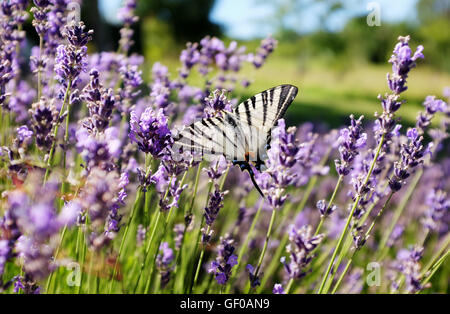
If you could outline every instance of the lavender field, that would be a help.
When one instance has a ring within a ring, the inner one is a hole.
[[[420,99],[418,106],[408,104],[409,80],[421,79],[423,63],[428,60],[427,45],[416,44],[408,34],[396,34],[398,40],[392,42],[382,89],[369,95],[370,111],[356,101],[339,109],[345,113],[345,125],[335,128],[320,122],[331,113],[323,108],[306,115],[314,119],[294,125],[292,116],[310,95],[301,88],[304,81],[308,87],[308,76],[298,78],[275,71],[272,58],[279,45],[276,36],[264,38],[255,49],[246,49],[241,43],[210,36],[185,44],[169,67],[162,61],[151,60],[136,52],[136,0],[126,0],[119,14],[121,26],[117,51],[97,51],[91,45],[99,30],[90,28],[71,14],[72,0],[0,0],[0,293],[13,294],[358,294],[362,293],[423,294],[449,292],[450,154],[449,136],[450,116],[450,87]],[[218,118],[255,94],[275,86],[261,76],[269,70],[275,85],[292,84],[300,88],[296,100],[274,127],[264,169],[251,168],[263,196],[256,189],[249,175],[222,155],[209,162],[186,152],[181,160],[172,149],[182,129],[200,120]],[[32,46],[31,36],[40,40]]]

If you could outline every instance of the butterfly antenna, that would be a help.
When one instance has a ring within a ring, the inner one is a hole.
[[[249,173],[250,177],[252,181],[252,182],[257,190],[264,199],[265,197],[265,196],[260,188],[257,183],[254,177],[254,173],[251,169],[247,169]]]

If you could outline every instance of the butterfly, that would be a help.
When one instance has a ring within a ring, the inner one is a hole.
[[[272,138],[271,131],[277,124],[279,119],[283,118],[287,110],[298,94],[298,88],[292,85],[281,85],[259,93],[235,107],[231,112],[224,110],[214,117],[198,121],[186,127],[174,137],[174,143],[172,147],[172,153],[182,154],[187,151],[194,155],[199,155],[204,159],[211,160],[219,156],[223,156],[235,166],[239,166],[242,171],[248,171],[253,184],[260,194],[264,196],[255,179],[251,163],[260,173],[265,167],[265,162],[268,158],[267,154]]]

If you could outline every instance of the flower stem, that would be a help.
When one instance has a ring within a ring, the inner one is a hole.
[[[253,231],[259,219],[260,213],[261,213],[264,202],[264,200],[261,200],[260,205],[254,217],[250,228],[247,233],[246,237],[242,245],[238,255],[238,258],[236,266],[236,271],[232,273],[232,277],[230,279],[230,283],[227,288],[226,292],[227,294],[230,292],[232,284],[234,283],[236,275],[240,273],[241,263],[243,257],[245,253],[251,238],[252,238]]]
[[[387,253],[388,249],[387,244],[393,231],[399,220],[411,196],[415,189],[423,174],[423,168],[421,168],[416,174],[413,180],[409,186],[402,199],[401,202],[395,211],[392,219],[386,232],[384,232],[379,245],[378,250],[379,253],[378,258],[379,262]]]
[[[109,287],[109,292],[111,295],[116,272],[117,266],[122,254],[125,242],[126,241],[129,230],[129,228],[138,209],[141,205],[142,201],[142,191],[140,188],[137,193],[136,201],[135,202],[133,207],[122,237],[121,242],[116,260],[115,259],[112,276]]]
[[[362,196],[359,192],[354,202],[350,213],[347,219],[345,227],[342,231],[335,249],[332,256],[317,293],[320,294],[324,292],[323,290],[329,274],[334,263],[338,251],[345,236],[355,211],[361,199]],[[368,183],[376,164],[382,148],[384,143],[385,135],[384,133],[381,138],[375,155],[372,161],[371,166],[368,172],[364,182],[365,187]]]
[[[258,277],[262,264],[263,260],[265,256],[270,238],[272,231],[274,223],[276,216],[276,209],[272,209],[272,213],[270,222],[266,235],[265,243],[264,244],[263,249],[258,260],[257,266],[254,274],[255,278]],[[249,289],[248,294],[250,291]]]
[[[70,90],[72,85],[72,81],[70,79],[65,93],[64,100],[62,105],[58,116],[58,120],[56,123],[54,130],[53,136],[54,136],[51,148],[48,159],[47,166],[44,178],[44,186],[45,186],[53,166],[53,160],[56,146],[58,130],[59,130],[60,119],[63,114],[65,106],[67,102]]]
[[[340,175],[332,195],[328,203],[325,213],[325,215],[322,215],[318,226],[314,234],[314,236],[317,236],[319,233],[329,210],[332,206],[340,186],[343,181],[344,176]]]

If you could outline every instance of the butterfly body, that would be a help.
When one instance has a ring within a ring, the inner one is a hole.
[[[192,155],[196,155],[203,159],[213,159],[219,156],[224,156],[227,160],[240,167],[242,171],[248,171],[253,183],[260,194],[264,196],[256,182],[251,164],[259,171],[265,166],[265,162],[268,158],[267,153],[272,137],[271,130],[276,126],[279,119],[283,118],[284,114],[295,98],[298,92],[298,88],[291,85],[281,85],[265,91],[250,98],[239,105],[232,111],[222,111],[215,117],[204,119],[184,128],[179,135],[175,137],[172,149],[173,153],[182,155],[183,151],[190,151]]]

